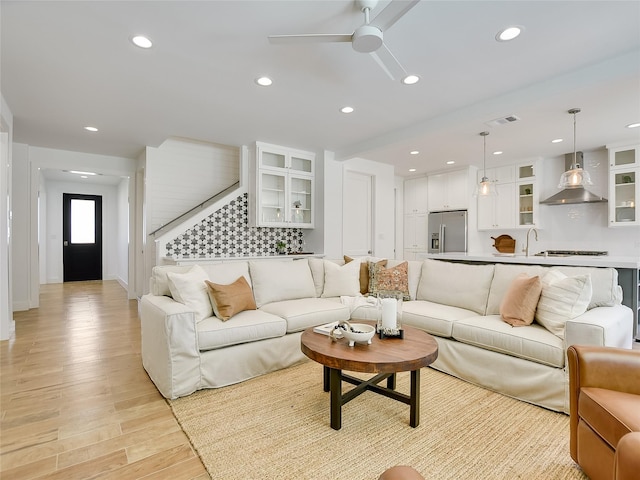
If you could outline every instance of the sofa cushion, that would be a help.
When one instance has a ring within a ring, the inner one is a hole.
[[[225,322],[213,316],[205,319],[197,324],[198,345],[199,351],[218,349],[238,344],[257,341],[265,339],[283,336],[286,332],[286,321],[278,316],[257,310],[248,310],[239,313],[229,320]]]
[[[299,259],[301,260],[286,261],[270,260],[249,262],[249,269],[252,281],[255,301],[258,308],[268,303],[301,298],[315,298],[315,287],[307,259]]]
[[[494,270],[494,265],[473,265],[426,259],[423,264],[422,271],[416,299],[429,301],[470,310],[482,316],[486,311],[488,297]]]
[[[551,269],[545,275],[542,280],[543,286],[536,312],[535,320],[555,335],[564,338],[564,328],[567,321],[584,313],[589,305],[592,292],[590,275],[581,275],[573,277],[568,277],[559,271]]]
[[[565,363],[564,345],[562,340],[541,326],[536,324],[515,328],[502,321],[499,315],[479,316],[461,320],[453,324],[453,338],[461,342],[516,357],[559,368],[563,368]]]
[[[302,299],[274,302],[261,307],[262,311],[281,317],[286,320],[286,332],[290,333],[304,330],[310,327],[342,320],[349,320],[350,316],[349,308],[335,299],[311,298]]]
[[[360,294],[360,261],[354,261],[341,266],[325,259],[324,264],[324,277],[325,275],[322,297],[356,296]]]
[[[408,280],[408,262],[405,261],[396,266],[387,268],[379,263],[369,262],[369,293],[374,296],[377,296],[384,293],[395,293],[402,294],[404,300],[410,300]]]
[[[536,265],[522,265],[498,264],[495,265],[493,278],[491,284],[486,313],[488,315],[500,314],[500,306],[504,296],[515,278],[520,274],[524,273],[531,277],[536,276],[542,277],[549,268]]]
[[[512,282],[503,298],[500,308],[500,315],[503,321],[513,326],[524,326],[529,325],[533,322],[537,305],[542,289],[542,284],[539,276],[530,277],[525,273],[521,273]]]
[[[622,300],[622,289],[618,282],[618,271],[614,268],[586,267],[575,267],[560,266],[551,268],[563,273],[567,276],[573,276],[590,274],[592,286],[592,296],[588,308],[589,310],[598,306],[612,306],[619,305]]]
[[[167,274],[169,288],[173,299],[193,309],[195,315],[196,321],[200,321],[205,318],[211,316],[213,312],[212,307],[207,291],[207,287],[205,282],[208,278],[206,272],[196,264],[185,273],[169,272]]]
[[[433,335],[444,337],[451,337],[453,324],[462,319],[478,316],[478,314],[466,309],[427,301],[417,300],[403,303],[402,308],[402,323],[411,326],[421,329]]]
[[[208,280],[205,282],[208,287],[208,292],[215,316],[225,321],[242,311],[249,310],[256,310],[256,305],[251,288],[244,276],[240,276],[236,281],[226,285],[214,283]]]

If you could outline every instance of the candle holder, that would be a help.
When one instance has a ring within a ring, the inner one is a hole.
[[[400,292],[382,292],[378,294],[377,306],[379,313],[376,329],[380,339],[389,338],[404,338],[404,332],[402,328],[402,310],[403,294]]]

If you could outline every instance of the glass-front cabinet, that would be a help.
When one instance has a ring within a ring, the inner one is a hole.
[[[527,162],[516,165],[516,200],[517,210],[516,227],[524,227],[539,226],[538,217],[539,199],[536,172],[538,166],[538,162]]]
[[[255,153],[256,166],[255,173],[256,181],[252,181],[252,189],[255,193],[255,197],[250,206],[250,217],[254,226],[265,227],[287,227],[314,228],[314,166],[315,154],[308,152],[257,142]]]
[[[608,147],[609,151],[609,218],[610,226],[619,226],[640,225],[637,203],[640,196],[640,146],[635,145],[622,147]]]

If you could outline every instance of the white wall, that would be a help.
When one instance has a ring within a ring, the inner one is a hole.
[[[341,162],[334,161],[333,152],[325,152],[323,165],[324,189],[324,253],[326,258],[341,258],[343,254],[342,245],[343,196],[342,192],[344,177],[344,172],[348,170],[374,176],[374,252],[377,257],[394,258],[395,231],[394,218],[394,195],[395,179],[393,166],[360,158],[356,158]]]
[[[117,231],[116,234],[116,266],[115,277],[126,290],[129,280],[129,256],[130,234],[129,207],[129,192],[131,179],[125,177],[117,187],[116,212]]]
[[[15,323],[13,319],[12,306],[11,278],[12,274],[12,265],[11,250],[13,239],[11,232],[11,201],[12,187],[11,183],[12,157],[13,115],[3,96],[0,91],[0,340],[7,340],[15,332]]]
[[[30,218],[29,214],[30,198],[30,184],[24,185],[24,179],[29,179],[28,147],[23,144],[14,144],[13,152],[12,175],[13,186],[12,191],[12,209],[13,213],[12,226],[12,235],[17,239],[23,239],[30,238]],[[12,276],[12,289],[13,311],[22,311],[27,310],[31,307],[29,281],[29,263],[25,263],[25,259],[30,259],[29,241],[17,241],[12,244],[12,257],[13,261]],[[14,267],[20,264],[20,268]]]

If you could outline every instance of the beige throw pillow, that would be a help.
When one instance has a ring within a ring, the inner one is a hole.
[[[324,287],[322,297],[357,296],[360,294],[360,261],[355,261],[341,266],[328,260],[324,260]]]
[[[556,270],[550,270],[542,279],[543,287],[536,311],[535,320],[556,336],[564,338],[565,322],[582,314],[586,311],[592,296],[592,287],[590,274],[569,277]]]
[[[196,322],[212,315],[212,306],[207,293],[207,288],[204,282],[209,279],[206,273],[199,265],[194,265],[188,272],[184,273],[168,272],[167,275],[169,288],[172,298],[178,302],[186,305],[194,310]]]
[[[503,321],[513,326],[522,326],[529,325],[533,322],[535,315],[536,307],[538,303],[542,289],[542,283],[539,276],[534,276],[530,277],[525,273],[521,273],[511,283],[500,305],[500,314]]]
[[[251,288],[248,283],[245,277],[241,276],[235,281],[228,285],[217,284],[207,280],[205,282],[208,287],[208,292],[215,315],[222,320],[226,321],[238,313],[247,310],[256,310],[256,305]]]
[[[359,278],[360,286],[360,293],[364,295],[369,292],[369,261],[373,261],[378,264],[382,266],[387,266],[387,259],[377,260],[370,258],[361,259],[360,268],[360,274]],[[344,260],[345,264],[350,262],[355,259],[345,255]]]

